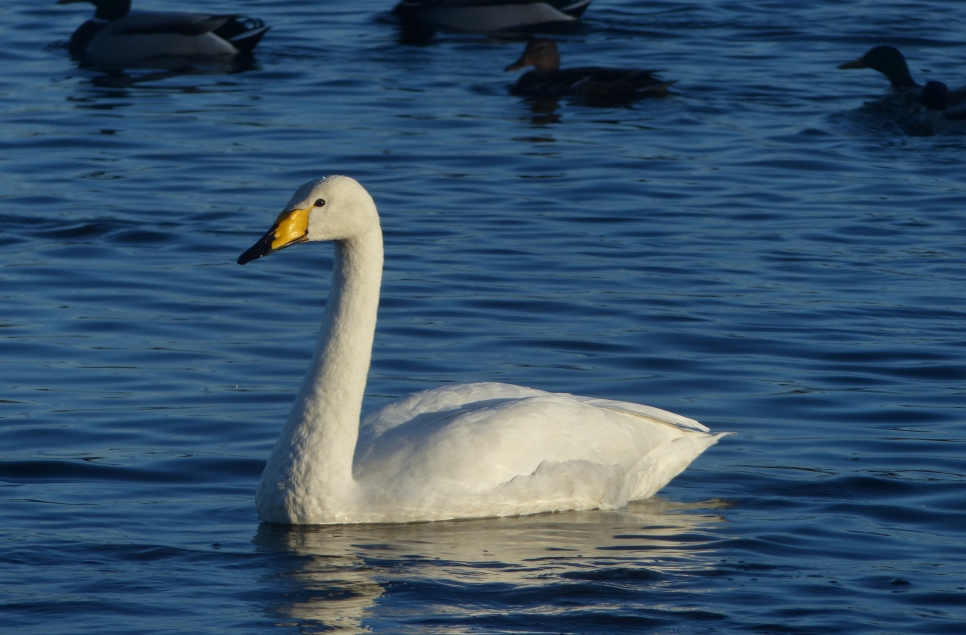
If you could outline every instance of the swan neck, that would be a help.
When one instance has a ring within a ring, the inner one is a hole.
[[[377,228],[365,235],[335,243],[335,260],[329,297],[319,334],[315,357],[303,385],[311,416],[303,417],[302,425],[322,430],[327,444],[325,454],[333,466],[338,466],[337,481],[351,481],[352,459],[356,444],[361,410],[370,362],[377,316],[383,261],[382,232]]]
[[[383,261],[382,233],[377,222],[373,228],[350,239],[335,242],[335,258],[330,292],[312,360],[287,422],[269,458],[256,499],[261,519],[273,522],[311,522],[303,519],[330,516],[334,510],[346,509],[346,501],[353,496],[355,484],[352,477],[353,456],[358,436],[361,409],[371,357],[378,307]]]

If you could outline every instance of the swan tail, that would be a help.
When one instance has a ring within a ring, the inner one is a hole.
[[[651,497],[666,485],[707,449],[718,442],[721,438],[736,434],[731,431],[713,434],[690,432],[682,436],[655,448],[634,465],[628,472],[621,496],[625,501],[640,500]]]

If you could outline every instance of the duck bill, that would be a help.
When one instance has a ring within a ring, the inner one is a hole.
[[[304,242],[308,239],[308,221],[309,209],[296,209],[283,212],[269,230],[251,247],[238,257],[237,263],[243,265],[249,262],[274,253],[292,245]]]
[[[520,57],[517,61],[505,67],[504,72],[508,72],[513,70],[517,70],[525,67],[529,65],[526,55]]]
[[[851,69],[866,68],[865,64],[861,58],[855,60],[838,65],[838,69]]]

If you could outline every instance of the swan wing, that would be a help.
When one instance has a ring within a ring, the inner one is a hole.
[[[695,420],[677,414],[672,412],[641,404],[586,397],[573,397],[585,403],[633,416],[640,417],[653,422],[672,426],[686,430],[705,432],[710,432],[709,428]]]
[[[579,397],[502,384],[469,384],[440,388],[416,394],[369,415],[360,431],[353,471],[357,479],[381,482],[380,486],[426,492],[453,485],[468,491],[483,492],[501,486],[517,477],[534,474],[542,464],[583,461],[629,471],[654,449],[677,438],[693,434],[709,436],[699,423],[659,409],[606,400]]]
[[[552,395],[574,399],[587,404],[635,416],[640,416],[660,422],[689,430],[709,432],[708,428],[697,421],[672,412],[641,404],[589,397],[575,396],[564,393],[553,393],[515,385],[491,382],[476,383],[445,386],[415,393],[372,412],[363,417],[360,427],[361,432],[368,437],[377,436],[389,429],[409,421],[415,417],[432,413],[448,416],[467,406],[477,408],[488,403],[494,405],[498,402],[526,397]]]
[[[504,384],[483,383],[448,386],[415,394],[367,415],[361,430],[352,472],[360,488],[366,520],[409,520],[523,514],[569,509],[615,509],[655,493],[723,435],[710,434],[699,422],[663,410],[639,404],[553,393]]]
[[[524,397],[551,394],[544,391],[507,384],[490,382],[450,385],[414,393],[398,401],[389,404],[364,416],[360,425],[360,436],[370,438],[380,435],[392,428],[408,422],[417,417],[435,414],[442,416],[450,416],[466,407],[479,407],[485,404]]]

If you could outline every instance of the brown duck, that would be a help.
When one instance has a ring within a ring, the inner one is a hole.
[[[561,69],[558,48],[554,41],[544,38],[533,38],[527,43],[525,51],[517,61],[506,67],[505,72],[531,66],[535,68],[521,76],[511,88],[511,93],[534,99],[556,99],[568,96],[575,97],[596,105],[626,103],[640,98],[664,95],[674,81],[664,81],[654,76],[657,71],[595,67],[582,67]]]

